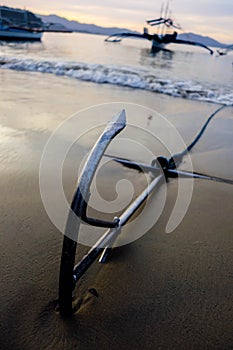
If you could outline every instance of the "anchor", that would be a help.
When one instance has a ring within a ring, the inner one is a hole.
[[[227,106],[222,105],[210,116],[198,134],[193,141],[183,152],[173,155],[170,159],[160,156],[153,160],[151,164],[144,164],[104,153],[111,142],[126,126],[126,113],[123,109],[119,115],[109,122],[93,147],[87,159],[80,176],[72,201],[68,215],[66,225],[61,258],[59,285],[59,312],[62,317],[70,317],[73,313],[73,291],[78,281],[93,263],[99,258],[99,263],[105,263],[117,238],[121,234],[122,228],[130,219],[152,193],[163,183],[162,179],[175,178],[179,176],[186,178],[192,178],[216,181],[228,184],[233,184],[233,180],[216,177],[194,172],[179,170],[178,167],[186,154],[192,150],[203,134],[208,125],[214,116]],[[109,158],[125,167],[133,169],[141,172],[150,173],[151,180],[148,185],[138,196],[122,213],[119,217],[115,217],[112,221],[101,220],[96,218],[91,218],[87,216],[87,206],[91,195],[90,190],[91,184],[100,162],[104,156]],[[105,232],[75,266],[75,258],[77,246],[78,234],[81,224],[90,225],[97,227],[108,228]]]

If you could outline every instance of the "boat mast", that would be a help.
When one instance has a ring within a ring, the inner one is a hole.
[[[169,9],[169,4],[170,0],[167,0],[166,9],[165,8],[164,19],[166,20],[168,15]],[[164,23],[162,27],[161,35],[162,34],[163,36],[166,28],[166,24]]]
[[[161,6],[160,13],[160,18],[164,18],[163,17],[164,3],[164,1]],[[162,28],[158,25],[157,30],[157,34],[159,34],[157,35],[162,34],[161,29]]]

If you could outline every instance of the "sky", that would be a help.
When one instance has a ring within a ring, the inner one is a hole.
[[[168,0],[86,0],[58,0],[54,1],[44,0],[7,0],[0,3],[2,5],[28,9],[35,13],[47,15],[50,14],[56,14],[63,17],[85,23],[93,23],[102,26],[114,26],[128,28],[133,30],[142,31],[143,26],[145,26],[145,20],[158,17],[162,3]],[[232,44],[233,42],[233,0],[170,0],[170,7],[172,11],[172,18],[180,24],[184,32],[194,32],[198,34],[210,36],[219,41]]]

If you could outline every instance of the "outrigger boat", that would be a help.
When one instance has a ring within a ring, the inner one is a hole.
[[[230,45],[225,48],[221,50],[222,49],[218,49],[217,52],[219,56],[223,56],[228,54],[227,53],[233,50],[233,45]]]
[[[170,16],[172,11],[169,11],[169,0],[168,1],[164,12],[162,4],[161,10],[160,17],[156,19],[148,20],[146,21],[148,25],[153,26],[157,26],[157,33],[149,34],[148,29],[144,28],[143,34],[138,33],[128,32],[119,33],[108,36],[105,40],[107,42],[121,42],[125,38],[134,37],[148,40],[152,43],[151,48],[151,52],[156,52],[162,50],[167,50],[166,47],[167,45],[172,43],[179,44],[198,46],[208,50],[211,55],[213,54],[213,50],[207,46],[201,43],[192,41],[179,39],[177,31],[173,31],[172,33],[165,33],[166,30],[172,28],[179,30],[181,30],[181,26],[173,21]]]
[[[60,268],[59,291],[58,309],[62,317],[69,317],[77,310],[77,306],[73,297],[73,292],[77,282],[94,262],[99,256],[101,264],[105,262],[115,242],[120,234],[123,227],[130,219],[152,193],[163,183],[163,179],[175,178],[179,176],[187,178],[194,178],[221,182],[229,184],[233,184],[233,180],[210,176],[194,172],[180,171],[178,167],[187,153],[191,151],[203,134],[208,125],[214,116],[227,106],[223,105],[216,110],[208,119],[192,143],[184,150],[180,153],[174,155],[169,159],[162,157],[158,157],[149,164],[141,164],[134,161],[113,156],[108,156],[113,160],[127,167],[150,174],[151,180],[149,184],[133,202],[123,211],[119,217],[115,217],[112,221],[107,221],[99,219],[87,217],[87,213],[88,203],[91,195],[90,190],[91,184],[100,162],[106,150],[113,138],[123,130],[126,126],[126,114],[124,110],[111,122],[107,126],[94,145],[84,166],[77,185],[68,215],[63,243]],[[75,266],[75,258],[79,231],[81,224],[91,225],[97,227],[104,227],[108,229]]]
[[[14,41],[40,41],[42,37],[44,30],[44,25],[41,19],[31,12],[26,10],[17,9],[4,6],[0,6],[0,40],[9,41],[9,40]]]

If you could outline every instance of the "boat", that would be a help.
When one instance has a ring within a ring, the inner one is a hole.
[[[223,56],[227,55],[228,52],[233,50],[233,45],[229,45],[223,49],[219,49],[217,50],[218,56]]]
[[[138,33],[132,32],[119,33],[108,36],[105,40],[107,42],[119,42],[123,39],[129,37],[135,37],[148,40],[152,42],[151,48],[151,52],[155,53],[162,50],[169,51],[166,47],[167,45],[172,43],[179,44],[198,46],[208,50],[211,55],[213,54],[213,50],[207,46],[201,43],[187,40],[183,40],[178,38],[178,32],[175,30],[180,30],[182,29],[180,25],[175,23],[171,16],[171,12],[169,9],[169,0],[167,0],[165,10],[163,4],[160,11],[160,17],[155,19],[148,20],[146,21],[147,25],[153,26],[157,26],[157,33],[149,34],[148,28],[146,26],[142,34]]]
[[[44,30],[44,25],[42,20],[37,16],[33,13],[27,10],[25,10],[3,6],[0,6],[0,40],[9,41],[14,41],[18,40],[25,41],[40,41],[42,37]]]

